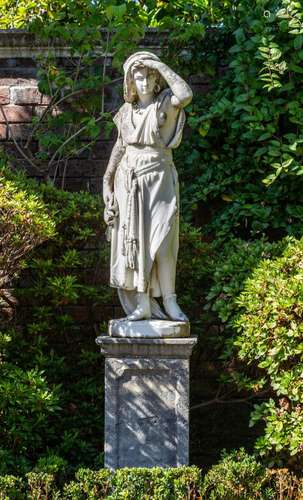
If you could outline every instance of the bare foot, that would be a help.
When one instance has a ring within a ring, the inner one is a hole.
[[[137,294],[137,306],[135,310],[125,318],[125,320],[130,321],[135,321],[152,318],[151,317],[151,312],[150,299],[148,294],[146,293],[141,293],[141,292]]]
[[[176,300],[176,294],[170,294],[163,299],[163,302],[164,308],[166,312],[170,318],[171,319],[175,321],[182,321],[187,322],[189,321],[187,317],[182,311],[179,306]]]

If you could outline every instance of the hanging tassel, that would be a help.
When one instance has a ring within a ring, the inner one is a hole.
[[[133,169],[132,169],[127,172],[127,187],[129,191],[127,199],[127,207],[126,222],[123,226],[123,243],[122,254],[126,256],[126,265],[128,268],[133,270],[136,269],[137,263],[137,254],[138,250],[137,241],[137,216],[138,218],[137,209],[137,193],[138,183],[136,175]]]
[[[133,270],[136,269],[137,259],[137,243],[135,239],[131,240],[128,240],[127,243],[126,253],[127,267]]]

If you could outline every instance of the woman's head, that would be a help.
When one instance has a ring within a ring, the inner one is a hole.
[[[156,95],[165,87],[165,83],[159,72],[144,65],[144,59],[153,59],[157,61],[160,61],[158,57],[151,53],[147,52],[137,52],[128,58],[124,65],[124,98],[126,102],[133,102],[137,100],[140,95],[152,94]]]
[[[141,94],[145,95],[150,94],[156,94],[160,91],[159,85],[160,75],[158,71],[149,68],[138,62],[133,65],[131,69],[131,74],[132,80],[131,82],[133,90],[133,94],[140,96]]]

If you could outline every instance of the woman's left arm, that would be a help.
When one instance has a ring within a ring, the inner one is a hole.
[[[150,68],[158,70],[161,75],[166,81],[173,93],[171,100],[172,105],[178,107],[185,107],[191,102],[193,95],[192,91],[188,84],[177,74],[170,68],[164,63],[152,60],[148,60],[143,63]]]

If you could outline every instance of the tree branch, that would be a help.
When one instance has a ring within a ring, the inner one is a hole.
[[[67,139],[60,145],[51,158],[48,165],[48,168],[50,168],[56,157],[65,146],[75,138],[83,132],[88,128],[88,125],[86,125],[82,127],[76,132]],[[95,121],[95,123],[97,123],[101,121],[104,117],[105,116],[101,115]]]
[[[12,132],[11,126],[4,111],[3,106],[4,105],[0,104],[0,108],[6,124],[7,126],[13,141],[16,148],[25,160],[29,162],[33,168],[34,168],[40,173],[41,171],[37,165],[25,154],[23,150],[19,145],[15,138],[13,133]]]
[[[261,392],[260,393],[251,395],[245,398],[225,399],[226,395],[224,395],[220,398],[216,397],[213,399],[190,407],[190,410],[193,410],[209,406],[216,404],[230,404],[247,403],[252,400],[263,396],[267,394],[268,394],[269,390],[265,390]]]
[[[43,121],[44,118],[48,112],[54,104],[54,101],[57,96],[58,92],[59,94],[60,89],[57,89],[57,90],[53,96],[52,96],[50,101],[49,103],[43,112],[39,120],[34,126],[25,144],[25,149],[27,149],[34,135],[34,134],[39,127],[39,126]]]

